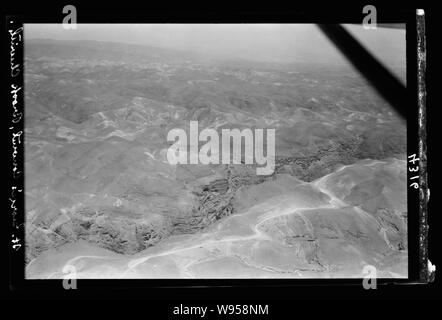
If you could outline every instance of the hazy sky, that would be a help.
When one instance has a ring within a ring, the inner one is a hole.
[[[79,24],[77,30],[64,30],[61,24],[26,24],[25,29],[25,38],[40,38],[74,40],[94,40],[133,43],[162,47],[189,50],[201,53],[237,57],[254,60],[277,62],[309,62],[346,63],[341,55],[316,26],[311,24],[137,24]],[[357,25],[345,26],[354,35],[372,52],[387,65],[405,66],[405,30],[379,28],[375,30],[366,30]]]

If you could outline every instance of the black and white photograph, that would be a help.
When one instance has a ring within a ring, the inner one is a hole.
[[[406,279],[408,275],[407,188],[407,121],[349,61],[315,24],[281,23],[203,24],[77,24],[75,30],[67,30],[63,24],[28,23],[23,26],[24,52],[24,119],[25,279],[62,279],[70,272],[78,279],[300,279],[363,278],[369,271],[379,278]],[[341,26],[362,44],[402,85],[406,87],[406,34],[404,25],[384,26],[376,28],[350,24]]]

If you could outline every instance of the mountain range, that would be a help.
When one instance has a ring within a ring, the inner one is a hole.
[[[181,51],[133,45],[87,41],[30,40],[25,42],[25,131],[26,253],[28,278],[62,278],[64,265],[75,265],[81,277],[135,277],[152,278],[199,277],[360,277],[364,265],[375,265],[384,277],[407,277],[406,124],[359,74],[348,67],[317,64],[267,64],[238,60],[234,62]],[[257,176],[253,165],[170,165],[167,161],[167,132],[173,128],[187,129],[191,120],[197,120],[200,126],[220,130],[224,128],[274,128],[276,132],[276,170],[271,176]]]

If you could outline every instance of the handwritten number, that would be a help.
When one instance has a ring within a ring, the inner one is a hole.
[[[416,154],[411,154],[413,155],[408,156],[408,162],[416,166],[414,167],[410,167],[408,168],[409,172],[418,172],[419,170],[419,166],[414,164],[419,161],[419,158],[416,157]],[[419,188],[419,184],[418,182],[414,182],[410,184],[410,187],[417,189]],[[419,179],[419,176],[418,175],[410,177],[410,180],[414,180]]]

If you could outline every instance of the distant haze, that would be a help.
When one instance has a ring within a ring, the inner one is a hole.
[[[187,50],[210,55],[241,58],[249,60],[271,62],[299,62],[341,64],[347,63],[345,59],[314,24],[309,24],[79,24],[77,30],[64,30],[61,24],[26,24],[25,29],[25,35],[26,39],[41,38],[61,40],[92,40],[131,43],[167,48]],[[366,30],[358,25],[346,25],[347,29],[379,59],[387,65],[395,68],[400,67],[405,68],[405,30],[381,28],[374,30]]]

